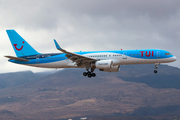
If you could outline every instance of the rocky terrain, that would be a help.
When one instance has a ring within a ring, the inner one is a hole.
[[[116,119],[123,118],[124,120],[129,119],[163,119],[165,118],[170,119],[177,118],[180,114],[180,69],[164,65],[159,65],[158,74],[153,74],[154,65],[128,65],[126,66],[121,66],[121,72],[111,73],[101,72],[97,70],[95,71],[97,75],[95,78],[89,78],[82,75],[85,69],[69,69],[59,70],[55,73],[48,74],[44,73],[34,73],[30,71],[0,74],[0,119],[27,119],[50,120],[55,119],[55,120],[72,118],[77,119],[81,117],[88,117],[89,119],[100,120],[103,116],[103,120],[108,119]]]

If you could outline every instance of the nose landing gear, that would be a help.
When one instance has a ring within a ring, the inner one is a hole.
[[[160,65],[160,63],[155,63],[155,68],[154,73],[156,74],[157,73],[158,65]]]

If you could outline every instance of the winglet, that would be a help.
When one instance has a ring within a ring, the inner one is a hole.
[[[55,39],[54,40],[55,45],[58,50],[62,50],[62,49],[59,45]]]

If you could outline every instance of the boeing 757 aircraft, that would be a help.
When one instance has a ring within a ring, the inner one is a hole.
[[[120,65],[142,64],[155,64],[155,68],[154,73],[157,73],[158,65],[161,63],[167,63],[172,62],[177,60],[177,58],[168,51],[164,50],[157,49],[153,49],[131,50],[123,50],[105,51],[101,51],[79,52],[70,52],[65,50],[60,47],[56,40],[54,40],[55,45],[58,50],[62,52],[63,53],[53,53],[43,54],[38,52],[14,30],[6,30],[17,57],[10,56],[6,56],[4,57],[10,58],[9,61],[14,63],[19,64],[36,67],[49,68],[86,68],[86,72],[83,73],[84,76],[88,76],[89,78],[97,76],[94,72],[95,69],[99,69],[100,71],[109,72],[116,72],[120,70]]]

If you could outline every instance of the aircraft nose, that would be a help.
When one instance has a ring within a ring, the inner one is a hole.
[[[173,55],[173,60],[176,61],[178,59],[174,56]]]

